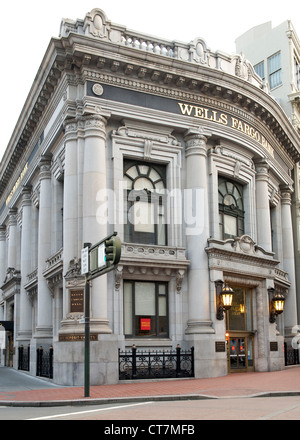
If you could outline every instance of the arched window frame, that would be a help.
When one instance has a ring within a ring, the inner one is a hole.
[[[159,245],[167,245],[166,202],[166,173],[165,166],[157,164],[147,163],[140,161],[124,160],[124,180],[126,184],[125,196],[126,218],[124,231],[125,233],[125,241],[135,243]]]

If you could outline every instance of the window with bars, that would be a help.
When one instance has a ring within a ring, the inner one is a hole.
[[[277,87],[282,84],[282,79],[281,58],[281,53],[279,52],[275,54],[268,58],[269,81],[270,89],[273,89]]]
[[[295,70],[295,83],[298,90],[300,90],[300,63],[296,57],[294,58]]]
[[[265,74],[264,61],[261,62],[254,66],[254,69],[257,74],[264,80],[265,78]]]

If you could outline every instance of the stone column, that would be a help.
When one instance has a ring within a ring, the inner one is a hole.
[[[208,199],[207,176],[207,166],[206,162],[207,154],[206,138],[200,130],[191,129],[185,135],[186,149],[186,188],[184,200],[185,206],[185,216],[187,244],[188,258],[190,261],[190,266],[188,270],[188,286],[189,312],[186,333],[189,334],[213,333],[212,322],[210,318],[209,295],[209,277],[207,255],[205,250],[209,236],[209,214]]]
[[[79,193],[78,170],[79,166],[78,157],[78,147],[77,143],[78,131],[78,122],[76,119],[65,122],[65,167],[64,171],[63,222],[63,243],[64,265],[63,272],[64,276],[68,273],[70,262],[74,260],[78,255],[79,251],[78,247],[79,237],[79,214],[78,205]],[[65,293],[63,296],[63,317],[65,318],[69,311],[69,290],[65,288]]]
[[[31,202],[31,187],[25,185],[22,192],[22,221],[21,244],[21,268],[20,266],[21,274],[20,301],[20,315],[19,338],[23,340],[27,340],[31,338],[32,328],[32,307],[25,289],[24,286],[27,282],[27,276],[31,271],[31,251],[32,235]]]
[[[82,205],[83,215],[83,243],[88,242],[94,245],[108,234],[107,219],[98,219],[97,212],[99,205],[97,198],[98,191],[107,188],[106,157],[106,119],[99,115],[93,115],[85,118],[85,131],[84,135],[85,139],[84,152],[83,181],[83,201]],[[91,332],[94,331],[98,333],[111,333],[108,320],[107,299],[107,275],[103,275],[92,280],[91,297]]]
[[[2,286],[4,281],[7,267],[7,262],[6,241],[6,226],[1,224],[0,229],[0,287]],[[1,305],[0,308],[0,320],[4,320],[4,309]],[[1,289],[0,291],[0,296],[1,294]]]
[[[8,256],[7,267],[17,269],[17,215],[17,209],[15,208],[10,208],[9,211],[9,231],[8,252]]]
[[[256,288],[256,305],[257,327],[257,358],[255,363],[255,367],[257,371],[268,371],[268,361],[267,359],[268,351],[266,348],[266,338],[267,336],[265,322],[265,312],[264,312],[267,308],[264,303],[264,292],[267,298],[266,289],[260,283]]]
[[[38,244],[38,287],[37,310],[37,318],[36,337],[52,337],[52,299],[46,280],[43,275],[46,265],[46,259],[50,256],[51,250],[51,174],[50,170],[51,164],[51,156],[42,156],[39,166],[40,166],[40,187],[39,210]]]
[[[285,320],[286,336],[290,336],[292,328],[297,324],[297,308],[296,293],[295,270],[294,247],[292,222],[291,207],[291,192],[290,188],[286,187],[281,189],[281,197],[282,195],[281,204],[282,226],[282,247],[283,259],[283,269],[288,272],[288,277],[291,284],[285,303],[284,320]]]
[[[272,251],[271,230],[270,209],[268,189],[269,175],[268,171],[269,167],[265,161],[261,161],[256,164],[256,206],[257,228],[257,244],[267,251]]]

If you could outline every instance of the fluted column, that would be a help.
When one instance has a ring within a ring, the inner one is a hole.
[[[38,244],[38,290],[37,313],[37,336],[46,337],[52,336],[52,298],[45,279],[43,275],[46,265],[46,259],[50,256],[51,250],[51,174],[50,170],[51,164],[51,156],[42,156],[40,163],[40,187],[39,210]]]
[[[85,125],[85,133],[83,179],[83,201],[82,205],[83,213],[83,243],[87,242],[95,244],[107,236],[107,221],[98,221],[97,216],[97,210],[99,207],[99,201],[97,201],[97,192],[107,188],[106,157],[106,119],[99,115],[93,115],[84,119]],[[91,299],[91,325],[94,331],[101,333],[111,333],[108,320],[107,299],[107,276],[103,275],[92,280]]]
[[[269,166],[265,161],[261,161],[256,164],[256,206],[257,228],[257,244],[267,251],[272,251],[271,228],[270,211],[269,196],[268,192],[269,172]]]
[[[185,135],[186,149],[186,188],[184,200],[185,204],[185,215],[188,258],[190,261],[190,266],[188,272],[188,286],[189,310],[186,334],[209,333],[213,333],[212,322],[210,318],[209,295],[209,278],[207,256],[205,250],[209,236],[209,217],[206,157],[207,159],[207,140],[200,130],[189,130]]]
[[[31,197],[31,187],[25,186],[22,192],[22,221],[21,244],[21,268],[20,266],[21,274],[20,299],[20,316],[19,337],[22,339],[27,339],[31,337],[32,323],[32,307],[25,289],[24,286],[27,282],[27,276],[31,271],[31,248],[32,238]]]
[[[281,193],[282,198],[281,201],[282,229],[282,240],[283,266],[284,270],[288,272],[288,277],[291,284],[288,293],[285,304],[285,308],[284,315],[286,331],[286,336],[290,335],[292,329],[297,323],[297,310],[296,293],[295,270],[294,247],[292,222],[291,205],[291,189],[287,188],[282,188]]]

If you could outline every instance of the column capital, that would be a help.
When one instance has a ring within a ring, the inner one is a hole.
[[[30,206],[31,204],[31,198],[32,186],[30,185],[23,185],[22,192],[21,191],[22,199],[22,207],[25,206]]]
[[[268,181],[269,177],[269,167],[270,169],[268,162],[264,159],[260,159],[262,160],[255,161],[256,179],[256,180],[267,181]]]
[[[201,128],[195,129],[197,128],[193,128],[188,130],[187,130],[185,134],[184,133],[184,138],[186,145],[186,157],[196,155],[202,155],[206,157],[207,155],[207,138],[204,134],[203,130]]]
[[[6,225],[0,225],[0,241],[6,241],[6,236],[7,232],[6,229]]]
[[[281,203],[284,205],[291,205],[292,203],[292,194],[293,190],[292,189],[290,186],[282,186],[281,188],[280,186],[281,194]]]
[[[51,168],[52,154],[46,154],[41,156],[39,164],[40,172],[40,180],[46,179],[50,179],[51,177]]]
[[[8,215],[9,213],[9,226],[12,226],[17,224],[17,217],[18,209],[16,208],[9,208]]]

